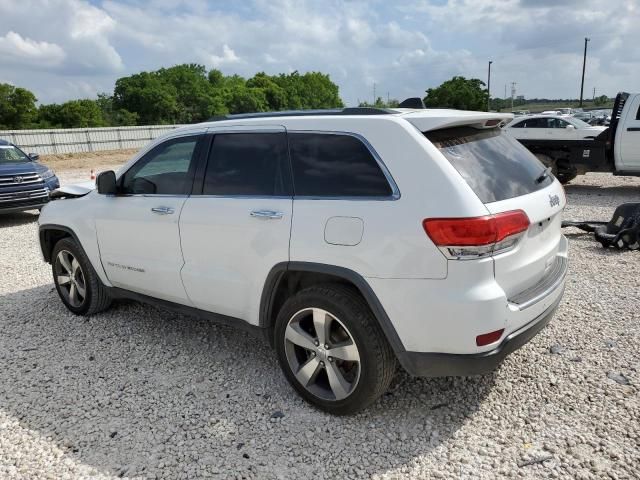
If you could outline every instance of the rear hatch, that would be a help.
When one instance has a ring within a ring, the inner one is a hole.
[[[469,126],[456,126],[450,128],[428,131],[424,134],[441,152],[459,173],[487,208],[489,214],[494,215],[508,212],[523,211],[529,219],[529,224],[512,247],[493,253],[495,278],[510,299],[517,297],[528,289],[534,288],[560,267],[555,263],[562,261],[557,252],[562,248],[561,217],[566,201],[562,187],[541,162],[516,140],[505,134],[498,128],[481,128]]]

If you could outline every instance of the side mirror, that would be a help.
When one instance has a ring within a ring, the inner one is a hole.
[[[29,153],[28,155],[31,160],[35,161],[39,160],[39,154],[37,153]]]
[[[575,126],[570,124],[569,123],[566,127],[566,129],[571,130],[575,130]]]
[[[117,190],[115,172],[111,170],[102,172],[97,176],[96,181],[97,189],[99,194],[103,194],[107,195],[112,194],[116,194]]]

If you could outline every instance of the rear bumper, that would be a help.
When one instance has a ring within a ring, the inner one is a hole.
[[[510,354],[528,342],[544,328],[551,320],[561,300],[561,294],[556,301],[541,314],[533,320],[522,327],[506,336],[498,346],[487,352],[472,354],[457,354],[416,352],[406,351],[397,353],[398,360],[406,371],[413,376],[431,377],[448,376],[464,376],[484,374],[492,371]]]

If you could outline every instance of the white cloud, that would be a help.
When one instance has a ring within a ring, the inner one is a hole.
[[[103,10],[90,4],[84,0],[0,0],[0,17],[3,25],[11,25],[11,32],[5,34],[5,45],[8,39],[17,45],[21,45],[21,49],[14,48],[15,54],[25,61],[40,54],[41,62],[31,61],[29,65],[31,69],[54,71],[61,75],[96,75],[108,72],[117,72],[123,68],[122,59],[110,41],[110,35],[115,27],[115,21]],[[0,35],[5,33],[0,28]]]
[[[620,89],[636,90],[640,71],[640,49],[633,48],[640,42],[640,11],[636,0],[567,0],[560,2],[553,0],[401,0],[394,2],[355,0],[256,0],[249,2],[212,2],[204,0],[104,0],[97,5],[85,0],[0,0],[0,19],[11,31],[0,29],[0,59],[12,58],[12,72],[2,74],[15,84],[30,87],[44,101],[72,98],[80,92],[111,90],[116,77],[175,64],[195,62],[248,77],[261,70],[271,73],[317,70],[330,74],[348,105],[371,97],[373,81],[381,95],[401,98],[420,94],[454,75],[486,79],[487,60],[492,59],[492,93],[502,95],[504,85],[515,80],[519,92],[528,96],[575,97],[579,94],[583,37],[591,36],[585,90],[596,86],[599,92],[612,95]],[[35,68],[41,69],[38,77],[27,73]],[[12,44],[22,44],[22,51]]]
[[[221,56],[213,54],[214,55],[210,55],[210,63],[212,67],[219,68],[231,64],[239,63],[241,60],[236,54],[233,49],[226,44],[224,44],[222,48],[222,54]]]
[[[29,38],[25,38],[13,31],[9,31],[6,35],[0,38],[0,61],[7,61],[30,66],[36,65],[49,67],[61,64],[66,55],[63,49],[57,44],[44,41],[36,41]]]

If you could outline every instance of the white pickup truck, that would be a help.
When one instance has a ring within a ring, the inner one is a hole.
[[[567,183],[578,175],[590,172],[611,172],[616,175],[640,176],[640,93],[633,94],[621,92],[616,96],[610,126],[593,138],[576,139],[569,137],[543,135],[541,128],[539,137],[528,135],[524,137],[514,136],[546,165],[552,168],[555,175],[563,183]],[[517,130],[508,126],[505,130],[513,132]]]

